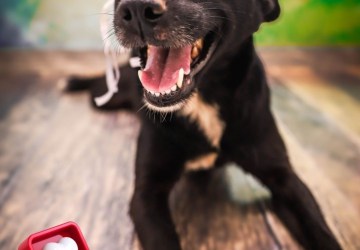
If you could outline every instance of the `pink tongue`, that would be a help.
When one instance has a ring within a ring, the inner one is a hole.
[[[173,49],[175,48],[166,49],[158,47],[153,46],[149,46],[147,63],[145,68],[143,71],[140,79],[145,89],[152,91],[161,93],[170,89],[177,83],[179,72],[182,67],[186,75],[190,73],[191,53],[192,46],[190,44],[189,46]]]

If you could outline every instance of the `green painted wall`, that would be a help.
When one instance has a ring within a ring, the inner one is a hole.
[[[263,25],[259,33],[256,37],[258,44],[265,45],[303,45],[307,46],[326,45],[360,45],[360,0],[280,0],[282,8],[282,13],[279,19],[275,22]]]

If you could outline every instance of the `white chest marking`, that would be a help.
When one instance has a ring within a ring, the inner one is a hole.
[[[196,92],[180,111],[180,114],[189,118],[191,121],[196,123],[210,142],[213,147],[219,148],[220,140],[223,134],[225,126],[224,122],[219,118],[219,111],[218,113],[219,108],[215,105],[211,105],[204,102],[200,96]]]
[[[199,128],[204,134],[213,147],[220,148],[220,142],[225,126],[224,122],[220,119],[217,105],[211,105],[203,101],[201,97],[197,93],[191,97],[191,98],[180,111],[180,114],[189,118],[193,122],[197,124]],[[199,170],[204,169],[209,169],[213,167],[218,156],[218,154],[214,152],[203,155],[201,155],[194,159],[189,160],[185,164],[185,169],[189,171]]]

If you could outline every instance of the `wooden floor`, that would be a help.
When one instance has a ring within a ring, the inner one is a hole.
[[[88,103],[89,97],[84,93],[62,94],[56,84],[58,79],[71,74],[93,75],[104,71],[102,52],[45,52],[9,51],[0,53],[0,250],[17,249],[18,244],[30,234],[51,226],[72,220],[79,224],[92,250],[116,250],[139,249],[132,225],[127,214],[129,201],[133,188],[133,168],[139,122],[133,114],[125,112],[102,113],[92,110]],[[345,249],[360,250],[360,49],[311,49],[279,48],[259,50],[265,62],[273,92],[273,109],[288,148],[295,169],[311,189],[319,202],[329,224]],[[299,249],[282,225],[267,208],[268,191],[253,179],[234,166],[230,165],[222,170],[217,170],[203,176],[193,175],[184,176],[173,192],[170,201],[173,214],[185,250]]]

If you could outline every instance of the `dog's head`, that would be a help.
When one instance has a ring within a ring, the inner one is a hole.
[[[115,0],[115,11],[114,26],[116,35],[120,43],[125,47],[139,50],[142,68],[139,72],[139,77],[144,89],[144,99],[148,107],[155,110],[165,112],[177,110],[183,106],[197,87],[196,79],[197,73],[202,72],[208,63],[216,64],[215,58],[220,59],[222,54],[236,51],[237,47],[257,30],[262,22],[272,21],[279,15],[280,9],[277,0]]]

